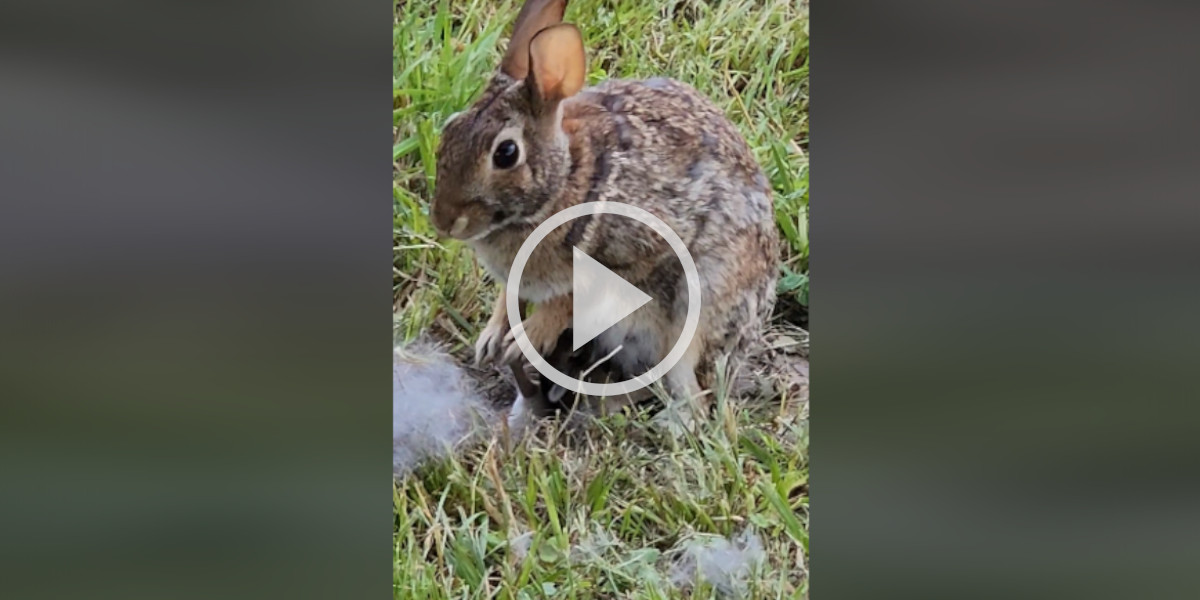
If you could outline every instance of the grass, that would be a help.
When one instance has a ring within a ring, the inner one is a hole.
[[[680,563],[688,543],[710,534],[732,538],[748,530],[761,539],[766,560],[752,566],[741,583],[741,596],[755,598],[807,598],[807,430],[805,421],[780,414],[773,422],[722,401],[716,418],[695,435],[676,441],[649,428],[644,419],[619,415],[592,422],[580,432],[567,433],[549,422],[526,443],[507,453],[497,444],[474,447],[459,458],[435,462],[395,485],[394,585],[396,598],[716,598],[724,582],[697,580],[692,588],[671,583],[672,568]]]
[[[751,406],[719,392],[719,415],[683,440],[663,439],[635,415],[618,415],[589,424],[582,433],[565,434],[549,424],[530,441],[506,453],[494,445],[469,449],[463,456],[432,464],[397,482],[395,489],[395,598],[717,598],[718,589],[706,583],[690,589],[666,584],[667,574],[688,541],[712,534],[729,537],[750,527],[762,540],[767,562],[748,580],[747,598],[807,597],[807,420],[785,405]],[[589,84],[608,78],[672,77],[689,83],[721,105],[748,141],[774,188],[778,226],[787,242],[780,258],[780,320],[806,323],[808,287],[808,12],[806,0],[684,0],[658,3],[629,0],[571,0],[565,19],[580,26],[588,50]],[[471,102],[496,66],[521,0],[398,1],[394,34],[394,330],[398,342],[429,334],[463,352],[472,346],[496,292],[465,245],[437,240],[428,218],[428,204],[436,182],[435,153],[442,122]]]

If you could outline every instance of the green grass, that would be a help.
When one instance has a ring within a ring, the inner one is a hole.
[[[497,444],[475,447],[459,458],[432,464],[395,485],[394,585],[396,598],[717,598],[716,589],[704,580],[688,591],[669,584],[670,569],[689,540],[708,534],[732,537],[748,529],[762,539],[766,557],[744,580],[744,598],[807,598],[807,422],[781,411],[773,421],[721,401],[717,417],[692,436],[676,441],[649,428],[644,419],[619,415],[600,420],[573,434],[563,433],[550,422],[532,440],[507,453]]]
[[[432,464],[395,484],[395,598],[711,598],[718,592],[704,585],[688,591],[662,583],[681,543],[705,534],[731,535],[750,527],[762,538],[767,562],[750,580],[747,598],[807,598],[807,418],[786,404],[746,407],[740,399],[722,398],[717,417],[683,440],[663,439],[635,415],[610,417],[567,437],[548,424],[533,440],[506,453],[496,446],[473,448],[461,457]],[[750,0],[651,2],[628,0],[571,0],[565,19],[581,27],[588,52],[589,84],[608,78],[672,77],[691,84],[720,104],[748,141],[774,187],[778,225],[787,242],[780,258],[781,320],[806,314],[808,290],[808,12],[806,0]],[[496,292],[465,245],[437,240],[427,215],[435,179],[435,153],[443,121],[472,102],[496,66],[520,0],[398,1],[394,32],[394,266],[395,336],[401,342],[428,333],[463,353],[472,346]],[[510,541],[525,534],[530,544],[526,557]]]

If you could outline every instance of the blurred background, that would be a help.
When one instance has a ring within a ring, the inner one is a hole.
[[[360,2],[116,3],[49,3],[15,0],[0,7],[0,394],[0,594],[9,597],[184,598],[364,596],[369,587],[387,594],[389,539],[387,359],[390,298],[383,279],[389,251],[387,91],[391,32],[389,6]]]

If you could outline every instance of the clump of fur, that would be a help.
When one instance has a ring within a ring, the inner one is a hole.
[[[393,464],[395,477],[403,476],[428,459],[449,454],[458,446],[483,430],[496,419],[495,411],[481,387],[481,381],[475,378],[438,345],[426,339],[394,348],[393,365]]]
[[[716,536],[698,536],[683,543],[668,553],[677,555],[667,575],[671,583],[680,588],[691,588],[696,581],[707,581],[724,597],[740,597],[744,595],[747,579],[765,563],[766,557],[761,538],[751,530],[745,530],[732,539]]]
[[[452,454],[471,442],[486,439],[491,435],[518,435],[537,418],[568,411],[573,405],[558,401],[563,397],[562,390],[541,377],[526,364],[504,369],[476,367],[459,361],[443,346],[424,336],[412,342],[396,346],[393,352],[393,465],[396,478],[405,475],[427,460]],[[582,365],[565,363],[566,356],[558,351],[547,358],[562,367],[572,376],[580,376]],[[548,393],[553,393],[555,401],[546,400]],[[580,350],[590,352],[590,346]]]

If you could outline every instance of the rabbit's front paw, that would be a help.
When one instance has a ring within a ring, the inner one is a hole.
[[[528,318],[522,324],[522,330],[535,351],[544,356],[550,353],[556,345],[562,333],[570,325],[570,296],[564,300],[556,299],[542,305]],[[503,345],[505,349],[503,360],[508,365],[522,358],[522,351],[515,338],[515,330],[511,330],[504,338]]]
[[[499,357],[504,347],[503,341],[510,328],[507,310],[507,287],[502,287],[496,297],[488,323],[478,337],[475,347],[475,360],[477,366],[484,366],[492,362]]]
[[[538,354],[545,356],[555,347],[563,329],[544,319],[536,319],[531,317],[522,324],[525,335]],[[503,345],[506,348],[502,359],[505,364],[510,364],[522,358],[522,351],[515,338],[515,330],[510,330],[504,338]]]
[[[475,361],[478,366],[483,366],[493,362],[501,355],[506,335],[510,333],[510,329],[506,316],[499,318],[493,316],[479,336],[475,346]]]

